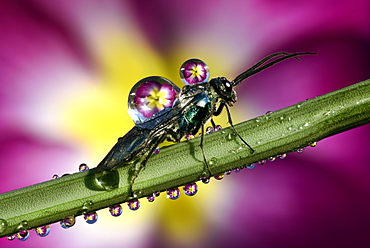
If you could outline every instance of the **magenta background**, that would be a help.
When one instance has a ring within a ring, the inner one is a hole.
[[[104,28],[92,26],[96,18],[104,19],[112,9],[112,15],[121,15],[126,25],[134,24],[136,29],[160,56],[165,67],[177,68],[189,57],[203,57],[201,51],[213,54],[213,61],[207,60],[213,76],[227,76],[231,79],[262,57],[277,51],[303,51],[318,52],[318,56],[303,57],[301,62],[288,61],[255,76],[237,88],[239,100],[232,110],[235,123],[359,82],[370,78],[370,3],[366,0],[340,1],[219,1],[84,1],[2,0],[0,5],[0,143],[1,193],[50,179],[52,175],[76,171],[85,154],[78,140],[68,136],[62,142],[50,134],[58,133],[63,137],[63,127],[44,129],[36,124],[46,122],[40,106],[57,103],[62,105],[69,92],[61,91],[61,80],[80,73],[94,77],[100,73],[99,61],[94,59],[89,41],[90,34],[104,35]],[[319,141],[317,148],[308,148],[301,154],[291,154],[285,159],[233,174],[222,181],[222,191],[209,191],[211,201],[221,205],[209,205],[208,210],[194,220],[194,229],[199,225],[205,227],[195,234],[201,237],[191,247],[366,247],[370,247],[370,188],[369,143],[370,129],[368,125]],[[191,229],[183,230],[184,240],[173,240],[166,230],[168,222],[181,220],[181,210],[171,219],[154,211],[161,208],[161,202],[153,202],[153,211],[148,206],[144,219],[139,216],[145,212],[140,209],[131,220],[139,226],[128,224],[123,217],[110,220],[115,226],[100,226],[101,218],[95,225],[88,225],[79,219],[79,224],[69,230],[63,230],[55,224],[48,237],[40,238],[33,233],[27,242],[0,240],[0,247],[126,247],[185,247],[190,244],[185,241],[194,234]],[[124,233],[136,228],[139,234],[130,240],[118,237]],[[195,206],[201,208],[200,196],[188,200]],[[150,228],[143,232],[140,226],[146,226],[146,221],[150,222]],[[169,72],[168,78],[175,80],[176,73]],[[212,73],[212,68],[221,68],[218,75]],[[131,31],[122,29],[123,34],[129,36]],[[125,82],[128,89],[136,82]],[[128,66],[131,58],[126,58]],[[102,147],[107,151],[111,147]]]

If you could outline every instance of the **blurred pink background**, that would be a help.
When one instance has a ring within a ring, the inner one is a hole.
[[[0,126],[1,193],[51,179],[52,175],[77,172],[80,162],[95,167],[118,139],[134,126],[127,113],[127,95],[132,86],[143,77],[154,75],[163,76],[182,86],[178,73],[179,66],[189,58],[200,58],[210,66],[211,77],[225,76],[231,80],[261,58],[274,52],[318,52],[319,56],[304,56],[301,62],[287,61],[257,75],[237,87],[238,101],[232,109],[233,121],[237,123],[370,78],[370,4],[368,0],[294,1],[251,0],[247,1],[143,1],[93,0],[89,1],[1,0],[0,5]],[[117,218],[111,217],[107,209],[98,212],[99,220],[93,225],[86,224],[81,216],[74,227],[64,231],[58,224],[52,225],[50,234],[42,239],[32,231],[28,241],[0,239],[0,247],[245,247],[254,248],[277,247],[370,247],[370,182],[369,145],[370,127],[368,125],[319,141],[316,148],[308,148],[301,154],[288,154],[287,158],[233,174],[220,181],[211,180],[209,185],[199,185],[199,193],[191,198],[182,194],[178,200],[172,201],[162,195],[151,204],[141,199],[141,209],[131,212],[124,203],[123,215]],[[217,123],[226,126],[226,116],[216,119]]]

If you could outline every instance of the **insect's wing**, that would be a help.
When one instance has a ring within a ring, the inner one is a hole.
[[[166,108],[172,107],[176,100],[181,89],[169,80],[165,78],[157,76],[153,76],[142,79],[134,85],[130,92],[128,100],[129,114],[135,123],[136,125],[141,124],[145,122],[156,114],[162,111]]]
[[[202,60],[196,59],[190,59],[186,61],[185,61],[180,68],[180,77],[182,81],[186,84],[194,84],[208,82],[208,81],[210,74],[209,68]]]

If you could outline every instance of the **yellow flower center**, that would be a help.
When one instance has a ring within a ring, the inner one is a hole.
[[[191,71],[192,75],[190,76],[195,77],[199,78],[201,73],[201,69],[202,69],[200,65],[196,65],[198,66],[193,66],[192,70]]]
[[[148,100],[148,104],[147,106],[152,109],[157,108],[161,110],[165,107],[162,106],[169,102],[169,100],[165,98],[166,93],[163,91],[158,90],[160,89],[154,88],[151,93],[150,96],[146,97],[147,102]]]

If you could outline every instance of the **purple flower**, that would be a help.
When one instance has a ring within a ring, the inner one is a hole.
[[[137,109],[144,117],[149,118],[154,114],[162,110],[166,107],[171,107],[176,98],[177,94],[176,90],[169,84],[166,83],[162,84],[156,81],[151,80],[143,83],[138,87],[136,91],[135,102]]]

